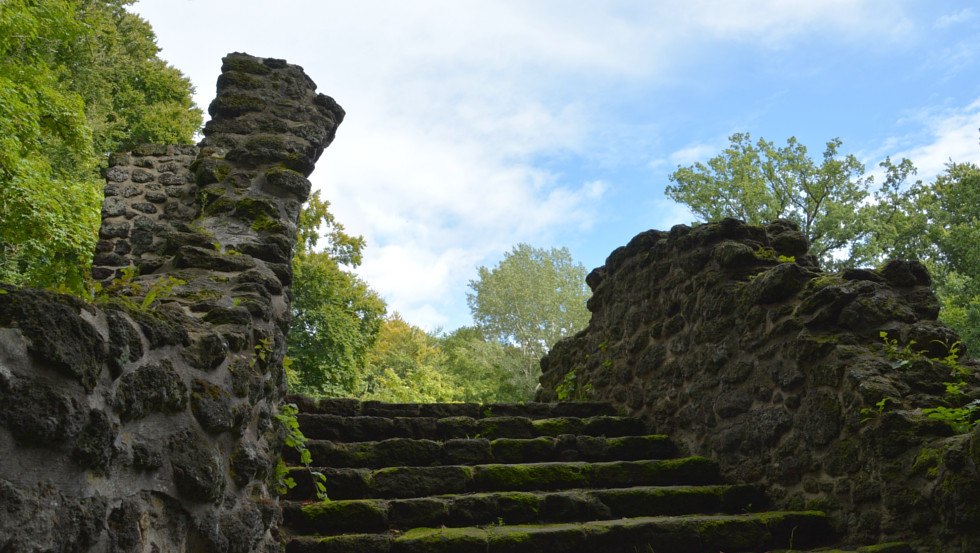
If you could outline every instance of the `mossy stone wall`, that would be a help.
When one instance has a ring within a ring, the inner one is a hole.
[[[93,303],[39,290],[0,287],[0,552],[238,552],[279,551],[278,527],[280,512],[274,490],[275,470],[282,434],[275,417],[286,390],[282,363],[288,317],[292,251],[300,207],[311,189],[307,177],[345,114],[333,100],[315,92],[315,85],[300,68],[279,60],[232,53],[225,58],[204,140],[197,146],[146,145],[111,157],[106,177],[106,201],[92,276],[105,287]]]
[[[945,382],[957,380],[948,366],[925,357],[945,357],[958,337],[936,320],[939,310],[926,269],[917,262],[893,261],[876,270],[849,270],[836,275],[822,272],[807,254],[808,243],[795,225],[782,220],[762,227],[727,220],[693,227],[680,225],[667,232],[648,230],[616,250],[589,276],[591,321],[584,331],[555,345],[543,361],[541,401],[561,398],[607,400],[647,419],[657,431],[668,434],[690,452],[718,459],[728,478],[745,483],[764,483],[779,506],[795,509],[823,509],[834,515],[842,534],[859,543],[904,539],[922,544],[925,551],[975,551],[980,541],[980,475],[980,432],[959,433],[945,423],[929,418],[923,409],[947,405]],[[884,331],[902,347],[912,341],[925,352],[906,362],[886,352],[880,333]],[[963,359],[966,399],[980,397],[977,363]]]

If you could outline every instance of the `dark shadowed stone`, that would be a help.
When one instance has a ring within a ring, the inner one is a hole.
[[[218,433],[232,430],[243,421],[237,420],[231,404],[232,399],[230,394],[219,387],[205,380],[195,379],[193,383],[191,395],[191,403],[192,411],[203,428],[212,433]]]
[[[101,216],[105,218],[123,215],[126,210],[126,205],[125,201],[117,197],[107,197],[103,203],[101,212]]]
[[[81,466],[92,470],[100,474],[107,474],[110,463],[112,459],[113,447],[116,435],[116,430],[104,412],[97,410],[90,410],[88,422],[83,429],[76,442],[71,454],[72,459]]]
[[[216,325],[220,325],[227,324],[244,326],[250,324],[252,320],[251,313],[244,307],[240,306],[230,307],[225,307],[220,305],[210,304],[207,313],[204,317],[203,321]]]
[[[748,411],[752,405],[753,399],[751,395],[742,390],[733,390],[721,393],[714,403],[714,410],[717,415],[722,418],[730,418]]]
[[[161,306],[155,310],[150,311],[132,310],[127,311],[128,315],[134,320],[148,340],[151,349],[172,345],[186,345],[190,343],[189,336],[185,327],[185,321],[181,313]]]
[[[69,440],[80,432],[84,418],[84,412],[76,400],[70,396],[58,392],[48,386],[38,382],[9,382],[0,374],[0,419],[0,423],[7,427],[18,442],[28,444],[55,444]]]
[[[207,333],[193,339],[192,345],[183,351],[184,357],[190,364],[196,368],[209,371],[219,367],[226,357],[228,348],[221,336],[215,333]]]
[[[185,246],[180,248],[175,260],[177,267],[182,268],[198,268],[224,272],[241,272],[255,267],[255,260],[245,255],[232,255],[193,246]]]
[[[943,324],[932,321],[920,321],[908,327],[907,331],[901,338],[904,343],[916,342],[913,349],[924,352],[928,357],[940,359],[945,358],[950,352],[950,348],[960,340],[953,330]]]
[[[150,182],[154,180],[154,175],[151,173],[145,170],[137,168],[138,169],[134,169],[130,177],[131,180],[136,183],[145,183]]]
[[[750,303],[771,303],[784,301],[803,289],[810,276],[809,272],[804,268],[794,263],[782,263],[759,274],[746,286],[745,294]]]
[[[266,172],[264,188],[269,192],[280,195],[291,195],[304,201],[309,195],[311,185],[310,181],[301,174],[292,170],[280,167],[274,167]]]
[[[134,327],[120,311],[106,310],[106,317],[110,334],[109,349],[109,365],[113,377],[118,377],[121,373],[123,367],[126,363],[138,361],[143,356],[143,348],[140,336]]]
[[[187,388],[168,360],[164,360],[158,363],[144,365],[122,377],[115,394],[114,403],[123,421],[139,419],[153,412],[173,413],[183,410],[187,403]]]
[[[798,231],[788,230],[770,237],[771,244],[778,254],[794,257],[801,257],[806,254],[810,246],[808,241],[804,235]]]
[[[105,176],[107,181],[120,183],[126,181],[129,177],[129,173],[124,167],[113,166],[108,169]]]
[[[740,267],[757,263],[758,261],[752,248],[739,242],[729,241],[724,241],[715,246],[712,252],[712,257],[723,267]]]
[[[126,237],[129,235],[130,225],[128,221],[120,221],[118,222],[104,222],[100,228],[99,233],[99,237],[106,239],[111,238]]]
[[[88,306],[73,297],[28,289],[20,289],[5,293],[0,302],[0,326],[18,328],[29,341],[28,351],[34,358],[51,366],[80,383],[88,390],[93,389],[107,361],[107,347],[98,331],[78,314]]]
[[[132,466],[139,470],[151,471],[158,469],[163,465],[164,459],[162,451],[158,446],[138,442],[133,444],[132,449]]]
[[[225,93],[227,94],[218,95],[210,105],[208,110],[209,114],[215,117],[236,117],[251,112],[255,112],[264,110],[268,104],[266,100],[259,96],[253,93]]]
[[[101,266],[123,267],[129,265],[128,261],[124,256],[114,253],[101,253],[95,255],[93,258],[93,264]]]
[[[811,443],[817,445],[827,445],[839,435],[841,427],[841,410],[836,394],[827,390],[812,390],[803,398],[800,408],[800,416],[798,420],[801,433]]]
[[[222,73],[235,71],[256,75],[267,75],[271,73],[271,69],[257,58],[246,54],[236,53],[232,53],[224,57],[221,69]]]
[[[231,457],[230,465],[232,478],[238,486],[243,487],[249,482],[253,480],[257,475],[261,476],[268,468],[269,464],[269,460],[262,457],[250,443],[242,442],[234,452]]]
[[[931,285],[931,279],[926,268],[919,261],[899,260],[891,260],[882,267],[878,272],[884,279],[894,286],[903,287],[909,287],[917,285]]]
[[[185,430],[173,434],[168,441],[168,454],[173,470],[174,481],[180,494],[190,500],[204,502],[215,502],[221,497],[225,484],[223,465],[219,453],[209,444],[207,439],[190,430]]]
[[[239,252],[264,261],[278,263],[286,263],[290,261],[292,257],[292,251],[283,249],[280,245],[270,241],[264,241],[261,243],[249,243],[235,244],[234,249]]]
[[[108,518],[107,525],[110,553],[138,553],[141,549],[142,535],[140,523],[143,513],[141,503],[133,499],[124,499],[118,508],[113,509]]]
[[[158,212],[157,207],[153,203],[145,202],[136,202],[131,205],[132,209],[143,213],[150,214],[154,214]]]

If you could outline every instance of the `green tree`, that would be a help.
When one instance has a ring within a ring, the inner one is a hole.
[[[108,152],[140,141],[189,142],[200,123],[200,111],[192,105],[190,83],[158,58],[152,30],[146,22],[124,10],[127,0],[6,0],[0,3],[0,281],[39,286],[61,286],[81,293],[91,259],[99,223],[102,182],[97,170]]]
[[[444,372],[452,376],[459,388],[458,400],[467,402],[488,403],[506,401],[516,402],[529,400],[527,389],[533,389],[536,382],[525,382],[520,352],[516,347],[496,341],[487,341],[477,327],[461,327],[441,338],[441,347],[445,354],[445,365]]]
[[[439,340],[417,327],[410,325],[396,313],[384,320],[376,342],[367,354],[361,398],[394,402],[439,402],[458,401],[461,395],[457,382],[445,371],[446,357],[440,346]]]
[[[888,195],[883,195],[875,205],[878,220],[882,221],[875,238],[880,242],[871,249],[881,249],[885,256],[915,258],[923,260],[929,268],[934,280],[934,287],[942,304],[941,319],[957,331],[969,351],[974,355],[980,352],[980,250],[977,246],[980,242],[980,167],[970,163],[949,163],[944,171],[930,185],[917,182],[908,188],[890,190]]]
[[[589,314],[585,305],[590,293],[585,284],[586,269],[582,264],[574,262],[567,248],[538,249],[522,243],[514,247],[494,269],[479,267],[477,279],[469,282],[472,292],[467,293],[467,301],[477,326],[488,340],[515,347],[520,351],[520,380],[525,388],[522,393],[530,397],[540,374],[539,360],[556,341],[583,328],[588,322]]]
[[[778,218],[794,220],[811,242],[811,252],[826,266],[838,266],[833,254],[842,248],[848,249],[863,239],[868,230],[862,204],[869,194],[870,177],[864,176],[864,166],[852,155],[841,156],[839,149],[842,143],[839,138],[827,142],[822,161],[818,165],[807,153],[807,149],[792,136],[783,147],[776,147],[772,142],[761,139],[754,143],[748,133],[736,133],[730,137],[730,144],[721,154],[710,159],[706,164],[699,162],[687,167],[680,167],[668,177],[674,184],[666,186],[666,196],[686,205],[702,220],[716,220],[727,217],[735,217],[753,224],[767,223]],[[851,256],[849,262],[858,263],[862,261]]]
[[[386,311],[385,303],[377,293],[350,271],[361,263],[364,238],[349,236],[329,211],[329,204],[315,192],[301,213],[296,251],[293,259],[292,312],[293,316],[288,335],[288,354],[291,359],[290,384],[294,391],[323,396],[350,396],[359,394],[367,353],[374,345]],[[321,237],[321,229],[325,229],[326,246],[320,251],[314,251]]]

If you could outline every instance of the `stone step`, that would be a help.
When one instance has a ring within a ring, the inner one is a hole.
[[[855,549],[847,549],[825,548],[812,549],[805,552],[795,549],[777,549],[768,553],[915,553],[915,551],[909,544],[902,542],[889,542],[887,543],[858,547]]]
[[[730,553],[768,551],[777,548],[802,548],[824,545],[832,535],[829,521],[824,514],[817,512],[773,512],[768,513],[733,515],[696,515],[669,517],[644,517],[571,523],[535,525],[493,525],[481,527],[441,528],[416,528],[403,533],[367,534],[352,534],[328,537],[296,537],[287,543],[286,553],[617,553],[658,552],[681,553]]]
[[[501,524],[530,524],[614,519],[627,517],[677,515],[701,513],[735,513],[765,508],[767,498],[758,486],[712,486],[651,486],[595,490],[584,489],[548,492],[500,492],[439,496],[409,499],[328,501],[315,503],[283,502],[284,525],[294,534],[333,535],[347,533],[376,533],[420,527],[458,527]]]
[[[647,426],[639,419],[626,417],[603,415],[582,418],[566,417],[535,419],[517,416],[473,418],[465,416],[440,418],[420,416],[414,417],[346,416],[323,414],[312,414],[300,412],[297,416],[300,427],[307,438],[345,442],[378,441],[393,438],[407,438],[441,440],[483,438],[487,439],[510,438],[528,439],[543,436],[557,436],[567,434],[614,437],[649,434]]]
[[[296,395],[286,397],[286,403],[295,403],[301,412],[313,414],[326,414],[342,416],[421,417],[441,418],[462,416],[473,418],[483,418],[505,416],[520,416],[534,418],[614,416],[619,414],[611,404],[598,402],[531,403],[498,403],[488,404],[466,403],[430,403],[426,404],[406,403],[388,403],[376,401],[362,401],[344,398],[319,399]]]
[[[393,467],[378,469],[352,468],[318,468],[325,476],[328,497],[334,500],[349,499],[386,499],[420,497],[432,495],[503,491],[546,491],[579,488],[623,488],[637,486],[689,485],[722,484],[717,462],[701,457],[685,457],[666,460],[623,461],[588,463],[584,462],[558,462],[517,464],[453,465],[426,467]],[[315,498],[313,480],[308,471],[301,468],[294,468],[289,472],[297,484],[285,497],[290,500],[306,500]]]
[[[562,435],[558,437],[546,436],[528,439],[514,438],[500,438],[492,440],[481,438],[440,441],[408,438],[393,438],[381,441],[348,443],[326,440],[309,440],[306,445],[312,456],[312,464],[337,468],[377,468],[392,466],[473,465],[480,464],[560,461],[597,461],[659,459],[673,458],[677,455],[676,446],[664,435],[628,436],[611,438],[591,436]],[[286,450],[287,460],[297,464],[299,457],[294,450]]]

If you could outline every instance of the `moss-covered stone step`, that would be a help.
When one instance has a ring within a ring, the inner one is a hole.
[[[331,537],[296,537],[287,544],[287,553],[625,553],[667,552],[672,553],[728,553],[769,551],[776,548],[807,548],[825,544],[832,534],[828,518],[821,512],[773,512],[769,513],[734,515],[698,515],[671,517],[644,517],[571,523],[535,525],[493,525],[482,527],[444,528],[417,528],[401,534],[353,534]]]
[[[734,513],[763,509],[767,502],[764,492],[757,486],[716,485],[712,486],[642,486],[618,489],[589,490],[585,489],[548,492],[503,492],[449,495],[410,499],[329,501],[306,504],[295,502],[283,502],[284,522],[291,532],[299,534],[335,535],[346,533],[376,533],[420,527],[457,527],[496,524],[526,524],[599,520],[641,516],[655,516],[706,513]]]
[[[587,417],[606,415],[612,416],[618,414],[612,404],[597,402],[531,403],[500,403],[488,404],[466,403],[432,403],[426,404],[404,403],[390,403],[340,398],[318,399],[295,395],[287,397],[286,402],[296,404],[302,412],[343,416],[420,417],[440,418],[461,416],[473,418],[481,418],[505,416],[520,416],[532,418]]]
[[[854,549],[818,548],[803,552],[797,549],[783,549],[775,550],[769,553],[915,553],[915,551],[909,544],[902,542],[890,542],[880,544],[858,547]]]
[[[629,436],[612,438],[591,436],[562,435],[557,437],[545,436],[530,439],[500,438],[493,440],[482,438],[439,441],[408,438],[395,438],[374,442],[338,442],[327,440],[310,440],[307,444],[314,465],[338,468],[378,468],[388,466],[429,466],[443,464],[474,465],[478,464],[559,461],[599,461],[673,458],[677,453],[676,446],[664,435]],[[293,450],[287,450],[287,460],[298,462],[298,454]]]
[[[536,419],[520,416],[510,416],[475,418],[466,416],[441,418],[420,416],[414,417],[348,416],[302,413],[297,416],[300,426],[307,438],[314,439],[349,442],[366,441],[379,441],[392,438],[409,438],[439,440],[477,438],[495,439],[502,438],[518,438],[527,439],[542,436],[556,436],[568,434],[615,437],[650,434],[646,426],[640,419],[626,417],[603,415],[582,418],[572,417],[563,417]]]
[[[326,476],[327,495],[332,499],[407,498],[433,495],[501,491],[545,491],[578,488],[622,488],[638,486],[722,484],[717,462],[701,457],[683,457],[678,459],[604,462],[559,462],[519,464],[453,465],[426,467],[393,467],[378,469],[348,468],[344,469],[326,468],[317,469]],[[315,498],[312,476],[305,469],[293,468],[290,473],[298,485],[287,494],[286,498],[295,501]]]

